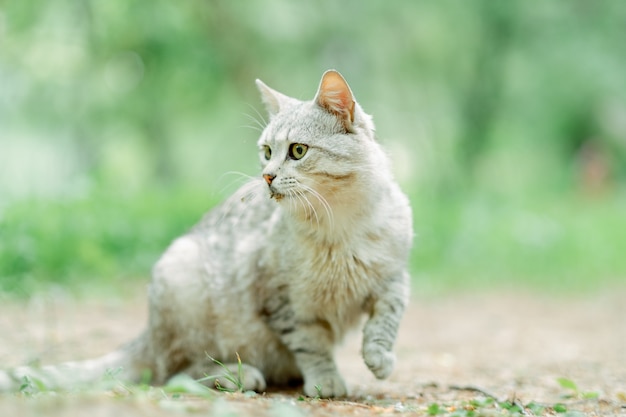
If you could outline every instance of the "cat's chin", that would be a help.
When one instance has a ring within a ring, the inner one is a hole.
[[[270,194],[270,198],[272,198],[276,200],[278,202],[284,199],[285,197],[285,195],[277,192],[273,192],[273,190]]]

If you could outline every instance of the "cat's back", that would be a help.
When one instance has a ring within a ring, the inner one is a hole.
[[[226,248],[247,235],[255,235],[265,232],[273,216],[277,215],[278,206],[270,200],[263,184],[259,181],[252,181],[244,185],[226,200],[206,213],[203,217],[192,229],[189,233],[205,240],[213,246],[217,245]]]
[[[267,243],[268,236],[281,217],[280,208],[269,197],[261,182],[254,181],[243,186],[229,198],[208,212],[196,226],[191,230],[190,235],[200,244],[205,263],[211,263],[211,270],[218,271],[224,274],[231,270],[241,269],[243,262],[255,262],[259,252]]]
[[[250,285],[256,274],[255,268],[267,239],[268,233],[280,219],[279,207],[271,201],[265,193],[260,192],[262,184],[254,181],[243,186],[233,195],[225,201],[211,210],[186,234],[174,240],[155,266],[153,272],[152,288],[158,292],[161,286],[186,292],[191,291],[205,292],[236,291]]]

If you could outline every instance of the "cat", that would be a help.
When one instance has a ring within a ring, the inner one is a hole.
[[[267,387],[302,382],[305,395],[313,397],[344,397],[349,393],[333,358],[333,349],[350,329],[363,323],[362,358],[373,374],[380,380],[389,376],[395,364],[393,348],[400,320],[409,298],[407,262],[413,238],[410,202],[393,178],[388,157],[375,138],[374,123],[357,102],[344,78],[334,69],[324,73],[313,101],[301,101],[280,93],[255,80],[270,118],[258,141],[262,173],[209,213],[188,233],[174,241],[154,266],[149,291],[149,317],[147,327],[138,338],[113,352],[96,359],[37,368],[22,367],[0,372],[0,391],[17,390],[27,375],[52,388],[67,388],[99,379],[108,370],[117,369],[119,380],[140,381],[147,371],[153,384],[161,384],[177,374],[183,373],[209,384],[232,385],[223,375],[227,369],[242,377],[239,388],[263,392]]]

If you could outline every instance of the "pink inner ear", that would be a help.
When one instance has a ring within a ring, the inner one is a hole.
[[[324,76],[321,83],[318,98],[318,103],[332,112],[342,116],[347,122],[353,122],[354,116],[354,101],[350,90],[347,84],[341,75],[334,71],[328,71]]]

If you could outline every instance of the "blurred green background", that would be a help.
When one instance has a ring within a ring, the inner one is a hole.
[[[301,99],[312,99],[323,71],[334,67],[344,74],[362,107],[375,118],[379,137],[391,154],[399,181],[412,199],[417,234],[411,262],[416,293],[526,288],[565,293],[625,287],[626,279],[626,3],[620,0],[551,2],[509,1],[287,1],[48,0],[44,2],[13,0],[0,2],[0,292],[24,297],[58,286],[74,291],[121,291],[129,285],[147,282],[151,265],[172,239],[191,227],[205,211],[232,192],[241,181],[232,171],[258,174],[255,123],[263,109],[252,81],[258,77],[277,90]]]

